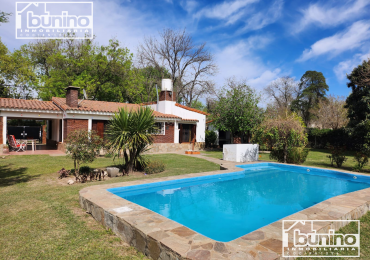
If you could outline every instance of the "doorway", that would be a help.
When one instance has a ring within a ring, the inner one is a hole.
[[[182,143],[186,143],[195,142],[196,136],[196,125],[192,124],[180,124],[179,142]]]

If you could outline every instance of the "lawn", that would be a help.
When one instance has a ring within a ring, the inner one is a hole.
[[[219,165],[197,158],[173,154],[162,154],[160,155],[147,155],[152,159],[160,159],[166,164],[167,170],[160,174],[150,175],[117,177],[103,182],[96,182],[66,186],[61,185],[57,178],[57,171],[63,167],[72,168],[72,161],[64,156],[52,157],[45,155],[15,156],[8,156],[4,159],[0,158],[0,194],[1,198],[0,205],[1,212],[0,217],[0,251],[1,259],[145,259],[143,255],[131,247],[126,246],[121,240],[111,232],[106,230],[91,217],[82,210],[78,202],[78,191],[85,186],[127,181],[143,178],[151,178],[190,173],[218,170]],[[105,167],[113,164],[111,158],[98,158],[90,167]]]
[[[369,212],[360,218],[360,254],[361,256],[359,258],[355,257],[351,258],[335,257],[305,257],[297,258],[297,260],[325,260],[329,259],[332,260],[355,259],[369,259],[370,253],[370,212]],[[342,228],[337,232],[335,233],[349,234],[353,234],[358,232],[357,230],[357,226],[354,222]],[[339,251],[339,256],[342,252]]]
[[[313,166],[326,168],[337,169],[334,164],[334,167],[331,166],[329,158],[326,156],[330,155],[329,150],[321,149],[310,149],[308,156],[305,163],[302,164],[308,166]],[[355,152],[351,151],[347,151],[345,154],[347,158],[346,162],[343,165],[341,169],[345,170],[352,171],[353,167],[355,164],[354,156]],[[222,151],[206,151],[201,153],[203,155],[219,159],[222,159]],[[261,153],[259,159],[265,161],[274,161],[269,158],[269,154]],[[370,164],[364,168],[363,172],[370,173]]]

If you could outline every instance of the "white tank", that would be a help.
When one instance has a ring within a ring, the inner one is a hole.
[[[164,91],[171,91],[172,93],[173,89],[172,80],[170,79],[162,79],[162,83],[161,90]]]

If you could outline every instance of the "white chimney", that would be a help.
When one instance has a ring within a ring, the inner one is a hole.
[[[173,87],[172,80],[170,79],[162,79],[162,84],[161,91],[171,91],[171,92],[173,91]]]

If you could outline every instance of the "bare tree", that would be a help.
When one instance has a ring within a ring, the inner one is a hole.
[[[344,97],[329,95],[326,100],[320,100],[318,104],[318,108],[312,111],[315,117],[313,120],[313,122],[317,127],[335,129],[341,128],[346,126],[349,122],[347,109],[344,107],[346,102]]]
[[[191,105],[192,101],[197,101],[199,97],[203,96],[214,91],[214,83],[208,78],[216,73],[217,67],[214,62],[213,55],[205,48],[206,42],[196,46],[192,38],[185,30],[175,31],[171,29],[164,29],[159,35],[159,39],[152,37],[145,38],[143,43],[139,46],[138,51],[139,59],[146,62],[148,66],[159,68],[163,67],[167,68],[171,75],[178,98],[181,98],[186,105]]]
[[[275,80],[265,87],[264,92],[267,96],[273,100],[273,104],[270,104],[275,107],[279,110],[286,110],[290,109],[290,104],[291,106],[292,101],[296,99],[298,95],[298,82],[295,81],[292,77],[288,76],[284,76]]]

